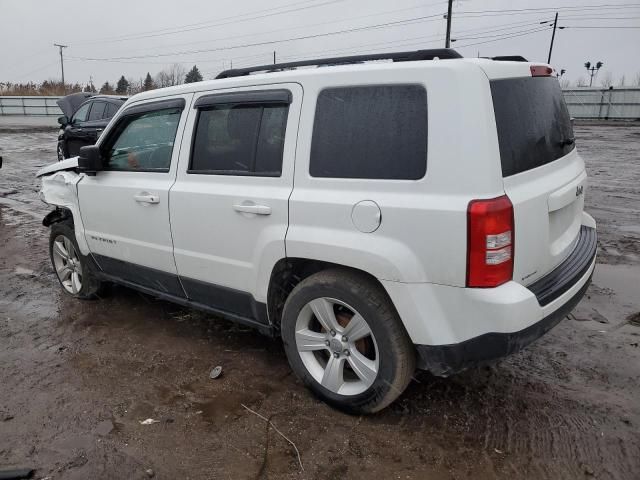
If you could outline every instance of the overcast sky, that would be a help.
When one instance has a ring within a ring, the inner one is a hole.
[[[196,64],[206,78],[211,78],[225,67],[272,63],[274,49],[279,62],[326,56],[444,47],[446,1],[424,0],[275,0],[268,2],[253,0],[132,0],[84,1],[0,0],[1,25],[0,30],[0,81],[42,81],[49,78],[60,78],[59,50],[52,43],[65,44],[65,75],[67,82],[87,83],[91,77],[97,88],[107,80],[113,83],[122,75],[137,79],[149,72],[153,75],[168,65],[180,61],[187,69]],[[547,61],[554,10],[539,10],[544,8],[559,9],[558,25],[568,27],[557,31],[551,63],[558,69],[566,69],[566,76],[573,81],[586,75],[584,62],[605,62],[596,83],[610,71],[616,83],[623,74],[629,84],[640,71],[640,1],[620,0],[459,0],[454,2],[452,38],[456,40],[452,45],[465,56],[522,55],[533,61]]]

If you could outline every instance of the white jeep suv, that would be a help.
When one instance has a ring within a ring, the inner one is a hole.
[[[223,72],[217,79],[142,93],[130,98],[111,121],[95,146],[82,148],[80,156],[42,169],[42,198],[56,208],[43,222],[51,227],[50,256],[64,290],[80,299],[94,296],[103,282],[116,282],[169,301],[209,312],[281,337],[290,363],[299,378],[324,401],[350,412],[376,412],[401,395],[417,367],[441,376],[518,351],[556,325],[581,300],[594,270],[596,249],[595,221],[583,211],[586,169],[575,148],[572,127],[557,79],[550,66],[497,59],[464,59],[452,50],[422,51],[271,65]]]

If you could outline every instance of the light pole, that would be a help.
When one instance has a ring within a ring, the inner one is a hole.
[[[602,66],[603,66],[603,62],[599,61],[594,65],[592,66],[591,62],[587,61],[584,65],[590,75],[590,88],[592,85],[593,79],[594,77]]]

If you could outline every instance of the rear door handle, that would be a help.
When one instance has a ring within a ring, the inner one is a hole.
[[[135,197],[133,197],[135,201],[141,203],[154,204],[158,204],[160,201],[159,196],[146,193],[141,193],[139,194],[133,196]]]
[[[265,205],[247,204],[236,204],[232,206],[236,211],[244,213],[250,213],[260,215],[270,215],[272,211],[270,207]]]

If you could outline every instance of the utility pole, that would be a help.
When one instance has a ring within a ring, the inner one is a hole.
[[[553,24],[553,29],[550,46],[549,48],[548,59],[547,63],[550,64],[551,60],[552,51],[554,43],[555,36],[558,18],[558,12],[555,13],[555,18]]]
[[[276,51],[273,51],[273,64],[276,64]]]
[[[61,64],[62,82],[63,88],[63,92],[66,92],[66,87],[64,75],[63,51],[63,48],[67,48],[68,46],[67,45],[55,44],[53,45],[59,47],[59,51]]]
[[[451,40],[451,28],[452,12],[452,8],[453,0],[448,0],[448,4],[447,21],[446,37],[445,44],[445,48],[450,48]]]

